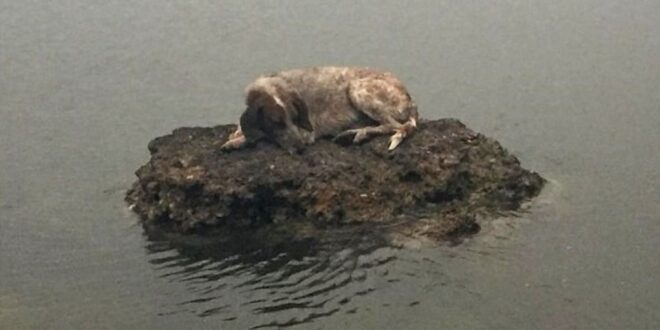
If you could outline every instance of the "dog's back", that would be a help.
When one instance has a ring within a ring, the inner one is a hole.
[[[326,66],[306,69],[299,69],[284,71],[271,76],[280,78],[285,81],[290,89],[296,91],[309,110],[310,119],[314,132],[315,137],[334,136],[346,130],[377,124],[379,120],[371,117],[355,104],[363,100],[375,102],[388,103],[409,104],[400,106],[392,113],[400,123],[404,123],[412,116],[417,120],[417,110],[403,84],[391,73],[378,71],[366,68]],[[390,90],[376,90],[374,83],[381,82]]]

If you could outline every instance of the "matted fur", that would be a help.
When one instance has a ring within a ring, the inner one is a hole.
[[[417,108],[403,84],[391,73],[364,68],[342,67],[314,67],[316,68],[290,70],[260,77],[247,86],[245,91],[247,108],[241,117],[239,127],[222,147],[226,150],[240,148],[259,139],[269,139],[288,150],[295,150],[324,136],[339,139],[353,136],[353,143],[358,143],[375,134],[391,134],[389,149],[394,149],[415,129],[418,118]]]

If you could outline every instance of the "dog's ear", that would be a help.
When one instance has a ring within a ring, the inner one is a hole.
[[[294,97],[292,104],[296,110],[297,114],[293,120],[294,124],[295,124],[299,127],[311,132],[313,131],[313,128],[310,119],[309,115],[309,111],[307,107],[305,102],[298,97]]]
[[[284,109],[279,105],[278,105],[273,96],[263,91],[257,90],[251,90],[246,97],[246,103],[248,108],[244,114],[245,119],[251,126],[259,129],[267,133],[272,133],[274,129],[283,128],[286,124],[286,114]]]
[[[268,103],[261,108],[260,116],[261,122],[261,126],[266,132],[271,132],[275,129],[283,129],[286,125],[286,117],[285,110],[274,101]]]
[[[260,139],[263,134],[260,121],[261,121],[260,109],[256,107],[252,107],[248,106],[248,107],[243,113],[240,118],[240,126],[243,133],[247,140],[251,142]]]

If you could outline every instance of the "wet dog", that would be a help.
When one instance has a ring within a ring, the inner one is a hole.
[[[247,108],[241,116],[238,128],[221,147],[224,150],[238,149],[262,139],[270,140],[290,152],[300,151],[306,144],[311,144],[318,138],[331,137],[338,141],[345,141],[352,138],[352,143],[359,143],[376,134],[392,134],[389,141],[389,150],[393,150],[416,128],[418,117],[417,108],[403,84],[391,73],[362,68],[340,67],[315,67],[317,68],[290,70],[259,77],[245,89]]]

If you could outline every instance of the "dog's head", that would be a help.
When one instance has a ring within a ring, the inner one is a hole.
[[[284,95],[280,96],[274,93],[271,93],[258,89],[248,91],[246,100],[247,108],[240,118],[241,128],[249,144],[261,139],[265,139],[274,142],[284,149],[290,152],[297,152],[303,149],[305,139],[301,130],[306,130],[311,132],[313,129],[309,118],[309,114],[306,106],[300,99],[291,95]]]

